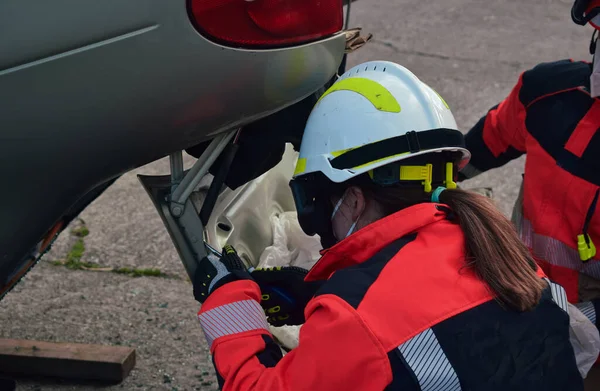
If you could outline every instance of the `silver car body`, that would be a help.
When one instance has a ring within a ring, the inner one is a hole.
[[[36,246],[68,210],[101,185],[134,168],[212,138],[217,134],[262,118],[302,99],[324,85],[335,73],[343,56],[345,40],[341,33],[320,41],[294,47],[268,50],[247,50],[224,47],[201,36],[191,23],[184,0],[138,0],[126,1],[56,0],[49,2],[26,0],[5,0],[0,3],[0,204],[0,289],[26,269],[29,257],[35,255]]]

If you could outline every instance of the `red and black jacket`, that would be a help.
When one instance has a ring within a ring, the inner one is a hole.
[[[596,208],[600,191],[600,99],[591,97],[589,91],[591,64],[566,60],[541,64],[523,73],[508,97],[488,112],[466,135],[466,145],[472,154],[470,163],[461,174],[461,179],[472,177],[479,173],[502,165],[526,153],[523,189],[522,219],[516,222],[522,238],[529,247],[549,278],[565,287],[570,303],[580,303],[580,279],[590,277],[600,281],[600,206]],[[585,234],[598,248],[598,253],[590,259],[583,260],[578,251],[578,236]],[[600,300],[592,300],[581,307],[593,322],[598,322],[596,312],[600,311]]]
[[[479,390],[582,390],[583,386],[569,339],[569,321],[564,290],[555,284],[548,288],[535,310],[521,313],[502,309],[492,296],[489,289],[466,264],[463,231],[434,203],[413,206],[365,227],[328,250],[307,276],[307,280],[327,280],[305,310],[306,322],[301,329],[298,347],[282,357],[281,351],[274,343],[259,303],[261,295],[259,287],[250,280],[232,282],[217,289],[205,302],[198,316],[206,335],[223,390],[328,390],[400,390],[404,391]]]

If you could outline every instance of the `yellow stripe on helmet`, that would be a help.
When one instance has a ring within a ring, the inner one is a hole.
[[[401,107],[395,97],[383,86],[379,83],[370,79],[355,77],[350,77],[337,82],[324,93],[319,100],[336,91],[351,91],[360,94],[372,103],[375,108],[380,111],[398,113],[401,111]]]

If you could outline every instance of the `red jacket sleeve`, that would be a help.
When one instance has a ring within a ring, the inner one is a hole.
[[[259,304],[260,290],[253,281],[239,281],[222,286],[210,296],[199,313],[200,322],[207,336],[217,372],[224,382],[223,389],[227,391],[344,389],[383,390],[393,379],[387,354],[370,330],[362,321],[354,309],[342,300],[332,295],[320,296],[310,302],[305,311],[307,321],[301,328],[299,346],[276,362],[264,359],[264,351],[271,339],[262,309]]]
[[[523,154],[526,148],[525,142],[527,134],[525,124],[526,109],[520,98],[520,93],[523,87],[523,74],[506,99],[492,109],[469,131],[465,137],[466,148],[473,154],[470,163],[461,173],[461,179],[470,178],[488,170],[501,166]]]
[[[498,105],[490,110],[466,135],[466,145],[472,154],[471,162],[460,174],[460,179],[469,178],[489,169],[501,166],[527,152],[526,147],[526,140],[530,137],[526,124],[527,112],[531,111],[533,106],[547,98],[564,92],[584,88],[588,85],[591,68],[589,63],[567,59],[553,62],[541,63],[523,73],[507,98]]]

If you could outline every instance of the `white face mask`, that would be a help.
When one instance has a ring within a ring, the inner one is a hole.
[[[590,78],[591,94],[592,97],[596,97],[600,96],[600,56],[597,51],[594,57],[593,66],[593,70]],[[598,49],[600,52],[600,47]]]
[[[331,218],[332,222],[334,218],[339,209],[343,202],[346,196],[346,191],[341,198],[336,204],[332,213]],[[350,228],[345,237],[345,238],[351,235],[354,231],[358,221],[360,219],[361,215],[359,215],[357,219],[353,222]],[[339,240],[337,237],[335,238]],[[334,235],[335,237],[335,232]]]

